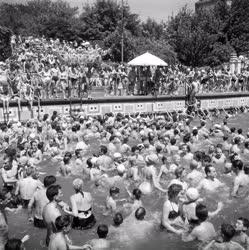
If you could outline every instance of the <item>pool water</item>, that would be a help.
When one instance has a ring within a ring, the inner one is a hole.
[[[230,197],[230,192],[233,180],[232,176],[227,176],[221,175],[223,169],[221,165],[217,170],[218,178],[230,188],[229,193],[220,193],[204,200],[210,211],[216,209],[218,201],[223,201],[225,205],[221,213],[213,219],[209,220],[215,225],[217,231],[222,222],[230,223],[235,223],[237,218],[242,216],[247,217],[248,215],[248,209],[249,199],[243,197],[234,199]],[[117,242],[112,249],[137,249],[150,250],[155,249],[159,250],[188,249],[198,249],[198,242],[183,243],[179,237],[159,229],[159,224],[155,226],[155,230],[151,233],[150,237],[146,237],[143,241],[136,245],[127,243],[122,247],[123,243]],[[41,230],[36,228],[28,222],[28,215],[26,210],[22,210],[16,213],[7,213],[9,228],[9,237],[14,238],[12,237],[22,238],[25,234],[29,234],[32,238],[25,244],[27,249],[37,250],[46,249],[45,244],[45,240],[46,230]],[[74,245],[82,245],[89,240],[97,237],[96,230],[98,223],[107,223],[109,226],[112,222],[112,217],[103,215],[103,207],[107,193],[107,190],[103,191],[86,181],[84,190],[91,192],[94,199],[94,212],[97,222],[94,228],[86,231],[79,231],[73,230],[69,233]],[[157,190],[148,197],[143,197],[143,202],[148,214],[148,218],[155,216],[160,217],[165,196]],[[68,178],[58,176],[56,182],[62,186],[63,196],[63,200],[69,203],[69,198],[73,193],[72,182],[77,176],[66,177]],[[249,114],[240,114],[229,121],[228,125],[231,127],[242,128],[245,134],[247,132],[249,119]],[[46,172],[46,174],[56,174],[60,165],[47,160],[41,164],[41,171]],[[96,143],[93,143],[91,147],[92,151],[96,150]],[[120,198],[127,197],[127,196],[124,192],[120,194]],[[217,118],[217,122],[222,121]],[[210,122],[209,127],[213,126]]]

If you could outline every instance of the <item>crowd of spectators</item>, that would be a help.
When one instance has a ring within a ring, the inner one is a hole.
[[[115,64],[109,61],[103,61],[103,57],[108,55],[108,50],[103,50],[97,45],[92,45],[88,42],[69,42],[50,39],[29,37],[24,38],[13,36],[11,42],[13,54],[11,58],[4,62],[0,62],[0,93],[3,98],[33,101],[34,99],[73,98],[85,98],[90,97],[93,90],[100,87],[106,96],[150,95],[176,95],[187,94],[191,91],[197,93],[249,91],[249,71],[244,68],[240,74],[233,74],[221,67],[216,69],[206,68],[188,68],[181,65],[173,65],[166,67],[131,67],[127,65]]]

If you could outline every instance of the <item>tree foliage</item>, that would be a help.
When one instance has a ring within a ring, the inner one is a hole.
[[[249,1],[247,0],[234,0],[232,3],[230,14],[229,24],[228,31],[228,37],[230,41],[231,44],[238,53],[244,52],[248,52],[249,50]]]
[[[4,3],[0,5],[0,25],[8,28],[16,34],[26,35],[43,36],[50,38],[57,38],[70,41],[75,40],[85,40],[96,43],[110,50],[107,58],[117,62],[121,61],[121,46],[122,32],[124,35],[124,59],[127,61],[140,54],[149,51],[169,62],[174,62],[177,60],[182,63],[191,66],[218,65],[229,60],[230,55],[233,50],[239,53],[249,52],[249,0],[233,0],[232,5],[228,6],[225,0],[218,0],[214,9],[209,11],[199,11],[195,13],[185,7],[178,12],[176,16],[172,17],[167,23],[161,22],[160,23],[150,18],[145,21],[141,22],[138,15],[133,13],[128,5],[121,6],[121,1],[111,0],[96,0],[91,4],[85,4],[82,13],[79,13],[77,8],[72,8],[69,3],[62,0],[30,0],[25,4],[12,4]]]
[[[129,6],[122,7],[118,1],[108,0],[98,0],[92,5],[87,4],[84,6],[84,10],[79,19],[82,21],[82,28],[83,34],[86,39],[95,40],[99,40],[104,39],[110,35],[111,33],[116,32],[118,28],[123,28],[128,31],[133,35],[135,35],[139,32],[139,28],[140,21],[137,15],[131,13]]]
[[[11,47],[10,40],[12,35],[10,30],[6,28],[0,26],[0,61],[3,61],[10,57],[12,52]]]
[[[167,31],[169,42],[173,47],[178,57],[179,61],[187,65],[196,66],[210,65],[213,66],[218,65],[229,60],[230,55],[234,50],[238,53],[249,51],[249,0],[234,0],[231,6],[228,6],[225,0],[219,0],[213,10],[205,11],[204,10],[193,13],[185,7],[173,18],[168,22]]]

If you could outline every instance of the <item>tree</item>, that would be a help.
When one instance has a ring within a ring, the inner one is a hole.
[[[228,34],[228,38],[230,42],[231,45],[233,46],[237,53],[245,52],[249,52],[249,1],[247,0],[237,0],[232,2],[232,6],[231,7],[229,25]]]
[[[77,33],[73,30],[76,16],[78,9],[70,7],[68,3],[60,0],[55,2],[50,0],[32,0],[28,1],[26,5],[18,4],[13,5],[7,4],[2,4],[0,10],[0,24],[1,24],[11,29],[15,34],[30,35],[42,36],[55,38],[56,37],[62,39],[69,40],[73,40],[77,37]]]
[[[13,33],[17,34],[21,33],[19,31],[23,26],[22,22],[22,18],[21,5],[11,5],[6,3],[2,3],[0,6],[0,25],[1,25],[10,29]]]
[[[116,1],[112,0],[98,0],[91,5],[88,4],[84,6],[84,10],[80,17],[82,27],[81,28],[82,33],[81,35],[83,39],[90,40],[103,40],[107,37],[112,33],[117,31],[118,28],[122,27],[122,15],[123,17],[123,28],[128,31],[133,35],[137,35],[140,29],[138,15],[131,13],[129,6],[125,6],[122,8],[121,4]]]
[[[180,62],[186,65],[193,66],[206,66],[207,64],[212,66],[219,65],[229,59],[231,46],[230,45],[227,36],[224,32],[227,26],[224,22],[227,17],[220,9],[221,6],[217,6],[213,11],[198,11],[197,13],[193,13],[185,7],[168,23],[167,31],[169,42],[173,47],[177,55]],[[215,53],[220,52],[219,55]]]
[[[163,22],[159,23],[153,19],[149,18],[146,20],[147,21],[142,23],[142,34],[144,37],[153,38],[157,40],[163,37],[165,32],[165,24]]]
[[[11,56],[12,52],[11,46],[10,42],[12,33],[11,32],[10,30],[5,27],[1,27],[0,25],[0,61],[4,61]]]

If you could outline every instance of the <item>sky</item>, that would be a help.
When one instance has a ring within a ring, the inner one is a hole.
[[[194,3],[198,1],[196,0],[125,0],[123,1],[128,1],[129,6],[130,6],[133,13],[136,13],[140,15],[141,20],[145,20],[149,17],[150,17],[158,21],[165,20],[165,21],[169,18],[167,17],[172,15],[172,13],[176,14],[178,10],[185,6],[186,4],[192,9],[194,9]],[[76,6],[80,7],[85,3],[91,3],[95,1],[93,0],[67,0],[72,6]],[[120,1],[122,0],[117,0],[118,1],[122,2]]]
[[[127,1],[130,7],[132,12],[135,13],[139,14],[141,20],[145,20],[149,17],[150,17],[158,21],[162,20],[167,21],[168,17],[179,12],[177,11],[186,5],[186,4],[192,9],[194,9],[194,3],[198,1],[196,0],[124,0],[124,2]],[[83,4],[87,3],[91,3],[95,1],[96,0],[65,0],[68,1],[71,5],[72,6],[76,6],[80,8],[81,9]],[[0,0],[0,2],[24,2],[27,0]],[[120,0],[116,0],[120,2],[122,1]]]

